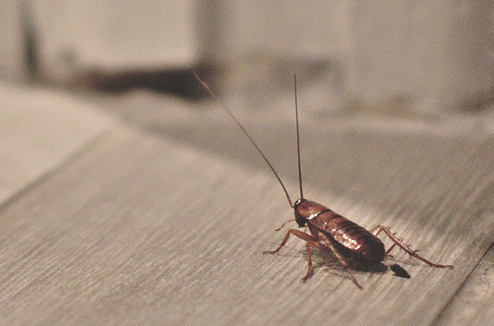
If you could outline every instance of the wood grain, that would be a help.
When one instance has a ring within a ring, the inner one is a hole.
[[[435,261],[456,266],[453,271],[430,268],[396,250],[394,259],[411,274],[411,280],[398,278],[389,270],[356,271],[355,275],[364,289],[359,291],[332,257],[318,256],[315,274],[305,285],[299,281],[305,274],[306,258],[303,243],[293,238],[278,255],[261,255],[262,251],[276,247],[284,234],[272,230],[293,215],[276,181],[251,150],[235,136],[236,131],[213,120],[183,126],[181,138],[172,123],[153,128],[153,134],[120,125],[54,174],[0,211],[0,315],[3,324],[145,324],[228,325],[232,324],[429,325],[436,321],[493,243],[494,222],[492,202],[494,151],[492,137],[442,137],[435,135],[405,135],[368,131],[313,128],[305,132],[304,169],[306,197],[322,203],[367,228],[379,223],[388,225],[423,255]],[[296,197],[297,182],[287,145],[263,140],[264,148]],[[282,122],[266,134],[280,140],[292,131],[293,126]],[[267,124],[251,125],[254,134],[263,134]]]
[[[491,248],[483,258],[455,296],[450,304],[442,313],[437,320],[436,325],[491,325],[494,319],[494,312],[491,303],[494,298],[494,289],[492,285],[494,281],[494,273],[493,269],[494,261],[494,252]]]
[[[103,132],[113,124],[112,117],[92,111],[88,102],[80,101],[61,91],[51,90],[24,85],[13,85],[0,80],[1,116],[0,114],[0,204],[29,185],[36,179],[53,170],[69,156],[95,137]]]
[[[305,195],[367,228],[383,223],[434,262],[454,265],[454,270],[433,269],[395,249],[389,263],[398,262],[411,276],[411,280],[397,277],[383,265],[354,274],[364,289],[359,291],[331,255],[316,254],[314,275],[304,284],[299,281],[306,273],[307,259],[303,242],[294,237],[277,255],[262,255],[262,251],[276,248],[290,224],[278,233],[273,230],[293,215],[279,185],[249,143],[222,112],[190,103],[139,93],[96,101],[128,124],[116,124],[82,150],[74,145],[68,152],[79,150],[71,159],[0,207],[0,325],[42,324],[51,325],[141,324],[146,325],[316,324],[333,325],[483,325],[492,322],[491,268],[494,233],[494,136],[488,131],[462,122],[450,126],[440,121],[416,121],[404,129],[394,121],[361,124],[352,117],[321,119],[305,116],[302,121],[302,158]],[[245,113],[242,120],[283,178],[292,197],[297,198],[298,188],[292,116],[268,113]]]

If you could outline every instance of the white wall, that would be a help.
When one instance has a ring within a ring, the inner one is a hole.
[[[63,82],[79,71],[98,67],[108,70],[188,67],[202,61],[213,60],[227,68],[223,86],[231,95],[252,99],[256,105],[291,89],[291,73],[298,72],[303,91],[312,98],[309,104],[320,110],[356,105],[361,109],[422,110],[426,111],[460,107],[469,99],[492,97],[493,80],[492,57],[492,27],[493,5],[491,0],[474,1],[460,0],[394,0],[274,0],[268,1],[246,0],[167,0],[129,1],[23,0],[32,4],[38,29],[42,73],[53,80]],[[0,73],[4,75],[23,75],[22,44],[20,40],[20,21],[16,15],[19,1],[1,0]]]
[[[347,63],[347,90],[369,101],[381,103],[387,99],[399,96],[407,97],[418,106],[429,108],[454,108],[467,97],[489,92],[493,85],[492,48],[492,22],[493,6],[492,1],[458,1],[358,0],[352,14],[354,27],[352,57]]]
[[[194,0],[171,0],[123,1],[115,0],[93,1],[63,0],[32,0],[40,32],[41,44],[40,50],[43,61],[44,74],[59,81],[70,77],[74,70],[101,68],[108,70],[123,70],[149,68],[179,68],[191,64],[197,57],[197,45],[194,27]]]
[[[20,8],[18,1],[8,0],[0,0],[0,77],[17,80],[21,80],[25,78],[26,72],[24,65],[24,39],[21,31]]]

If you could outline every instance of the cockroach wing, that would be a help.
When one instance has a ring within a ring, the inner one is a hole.
[[[347,249],[353,258],[365,264],[374,264],[382,261],[385,254],[385,247],[381,240],[376,237],[364,228],[342,216],[328,209],[318,214],[317,218],[307,220],[310,225],[317,228],[319,232],[329,236],[340,245]]]

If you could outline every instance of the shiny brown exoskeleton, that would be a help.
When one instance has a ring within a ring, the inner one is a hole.
[[[312,274],[312,248],[332,253],[348,273],[358,288],[362,289],[352,273],[346,259],[350,257],[366,267],[380,263],[396,245],[412,256],[433,267],[440,268],[454,268],[450,265],[441,265],[433,263],[417,254],[416,251],[412,250],[385,227],[379,225],[369,231],[326,207],[320,204],[303,198],[300,156],[300,150],[296,82],[296,77],[294,75],[297,146],[299,177],[300,198],[293,204],[283,183],[272,165],[251,137],[231,112],[214,94],[206,83],[201,80],[195,72],[194,75],[214,99],[218,101],[258,151],[275,175],[284,191],[290,205],[295,211],[295,220],[299,227],[308,227],[310,234],[294,229],[289,229],[281,243],[275,250],[262,252],[265,254],[273,254],[279,251],[285,244],[292,233],[306,242],[308,261],[308,272],[301,281],[305,282]],[[380,232],[384,232],[394,243],[386,252],[383,242],[377,236]],[[394,264],[390,267],[398,276],[408,278],[410,277],[408,273],[398,265]]]
[[[433,263],[422,257],[412,250],[393,234],[389,230],[389,228],[379,225],[369,231],[326,207],[318,203],[301,198],[293,206],[295,213],[295,219],[299,227],[308,227],[311,234],[294,229],[288,230],[279,247],[272,251],[266,251],[262,253],[274,254],[282,248],[292,234],[306,241],[308,260],[308,272],[302,280],[304,282],[312,275],[312,268],[311,249],[314,248],[332,253],[349,274],[357,287],[362,288],[352,274],[346,259],[351,257],[363,265],[370,266],[380,263],[396,244],[407,253],[433,267],[440,268],[454,268],[450,265],[441,265]],[[382,231],[395,243],[386,251],[382,241],[376,236]],[[409,278],[408,273],[398,266],[393,269],[399,276]]]

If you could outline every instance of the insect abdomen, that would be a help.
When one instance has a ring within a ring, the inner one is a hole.
[[[322,233],[329,236],[346,249],[351,254],[353,258],[363,263],[376,263],[383,260],[385,252],[384,243],[364,228],[322,205],[311,201],[305,200],[297,207],[296,214],[300,217],[304,216],[306,222],[315,227]]]
[[[366,229],[338,214],[332,211],[328,211],[321,214],[321,220],[326,220],[324,215],[328,215],[326,224],[323,232],[328,233],[331,237],[345,248],[350,250],[353,258],[364,263],[375,263],[380,262],[384,258],[385,248],[383,243]]]

